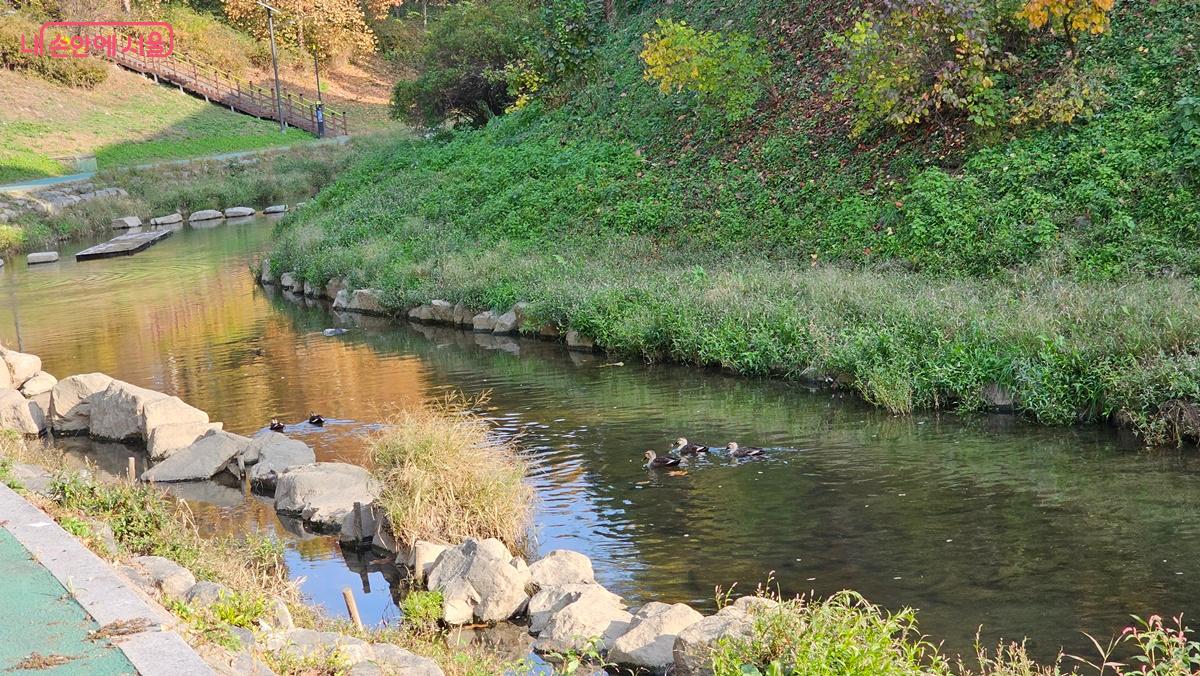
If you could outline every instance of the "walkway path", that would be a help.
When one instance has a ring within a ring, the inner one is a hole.
[[[263,153],[287,151],[299,148],[326,145],[341,145],[349,142],[350,136],[339,136],[312,140],[304,143],[262,148],[189,158],[183,158],[129,166],[120,168],[139,169],[148,169],[161,166],[173,166],[206,161],[225,161]],[[31,179],[9,184],[0,185],[0,193],[23,193],[63,184],[92,179],[96,175],[96,171],[88,171],[69,175]]]
[[[44,657],[57,656],[72,658],[63,664],[29,672],[56,676],[72,674],[102,675],[139,673],[145,676],[212,676],[213,672],[177,633],[167,628],[172,618],[164,609],[145,600],[108,565],[55,523],[51,518],[0,483],[0,593],[0,672],[26,673],[15,668],[35,652]],[[90,640],[87,634],[102,629],[119,635],[109,639]]]

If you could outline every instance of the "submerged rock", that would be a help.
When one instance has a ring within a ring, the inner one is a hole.
[[[249,479],[253,485],[267,489],[274,489],[279,476],[290,468],[314,463],[316,459],[313,449],[302,441],[290,438],[280,433],[268,430],[255,436],[243,455],[245,464],[250,466],[247,472]]]
[[[627,631],[618,637],[610,644],[609,659],[616,663],[663,670],[674,663],[673,649],[679,633],[703,619],[701,613],[684,604],[649,603],[634,615]]]
[[[500,540],[490,539],[480,541],[472,538],[440,554],[428,571],[427,588],[443,593],[443,620],[449,624],[456,625],[472,621],[491,622],[505,620],[522,611],[528,600],[526,588],[530,580],[529,570],[522,560],[513,557]]]
[[[174,452],[167,459],[145,471],[141,476],[142,481],[165,482],[207,480],[219,473],[252,443],[249,438],[223,431],[215,431],[207,434],[189,446]]]
[[[381,487],[365,468],[344,463],[319,462],[290,468],[278,476],[276,487],[276,511],[289,515],[298,515],[307,521],[328,529],[338,529],[346,514],[352,510],[354,503],[369,504],[379,495]]]
[[[114,379],[102,373],[90,373],[71,376],[58,381],[51,390],[51,399],[50,424],[52,431],[64,433],[76,433],[89,431],[93,397],[105,391]]]

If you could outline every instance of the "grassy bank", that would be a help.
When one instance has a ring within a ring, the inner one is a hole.
[[[25,215],[12,224],[0,225],[0,253],[54,247],[58,241],[107,233],[114,218],[136,214],[143,220],[175,212],[184,214],[203,209],[223,209],[232,206],[251,206],[259,209],[274,204],[291,202],[308,197],[332,183],[336,175],[344,169],[359,146],[311,145],[277,152],[265,151],[252,161],[248,158],[223,161],[206,161],[144,169],[118,169],[102,171],[94,181],[98,185],[123,187],[128,193],[128,197],[92,200],[68,207],[53,215]]]
[[[833,378],[893,412],[938,408],[973,410],[985,407],[984,388],[995,384],[1015,395],[1015,409],[1047,424],[1120,420],[1156,443],[1198,436],[1192,403],[1200,397],[1197,259],[1200,180],[1189,145],[1171,140],[1176,103],[1200,83],[1200,74],[1182,64],[1194,51],[1197,4],[1189,1],[1115,7],[1110,33],[1078,44],[1078,67],[1102,75],[1106,104],[1094,117],[1068,125],[1017,125],[981,130],[950,122],[905,130],[873,129],[851,140],[848,110],[833,94],[840,56],[824,39],[852,16],[800,0],[755,0],[730,13],[708,1],[647,5],[623,14],[576,82],[478,129],[443,133],[432,141],[400,141],[362,159],[308,209],[280,226],[274,264],[313,282],[349,275],[356,285],[384,288],[398,310],[436,297],[497,310],[527,300],[535,319],[579,330],[612,352],[725,368],[748,375]],[[662,16],[753,35],[768,45],[774,91],[739,123],[716,117],[693,96],[664,96],[642,77],[641,37]],[[1059,48],[1035,39],[1023,68],[1050,69]],[[793,17],[811,15],[821,20],[796,24]]]

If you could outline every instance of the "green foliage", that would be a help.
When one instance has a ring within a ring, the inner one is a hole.
[[[209,609],[214,618],[221,623],[239,628],[253,629],[256,625],[256,621],[265,614],[268,608],[267,600],[264,596],[234,592],[222,593]]]
[[[869,674],[891,676],[949,673],[949,667],[935,647],[918,632],[915,613],[910,609],[889,613],[871,604],[855,592],[843,591],[825,600],[789,599],[754,612],[753,635],[747,638],[724,637],[718,640],[712,655],[712,670],[718,675],[754,674],[808,676],[840,674]]]
[[[883,13],[866,9],[849,30],[830,36],[831,42],[840,49],[846,60],[845,68],[835,75],[838,95],[854,104],[853,136],[859,135],[880,121],[902,128],[959,113],[981,127],[993,126],[1005,116],[1004,99],[997,87],[1005,71],[1013,66],[1015,58],[1001,50],[990,14],[971,0],[943,0],[936,2],[901,0],[888,5]]]
[[[431,591],[415,590],[409,592],[400,603],[400,608],[405,622],[412,630],[420,632],[427,632],[435,630],[442,617],[443,596],[440,591]]]
[[[1184,158],[1184,162],[1193,168],[1200,168],[1200,96],[1184,96],[1174,103],[1170,120],[1170,134],[1171,140],[1177,152]]]
[[[18,250],[25,240],[25,232],[20,228],[9,225],[0,225],[0,253],[6,253]]]
[[[1161,616],[1153,615],[1144,620],[1135,616],[1135,625],[1127,628],[1122,637],[1125,642],[1136,646],[1136,652],[1132,659],[1133,673],[1155,676],[1174,676],[1180,674],[1193,674],[1200,671],[1200,644],[1192,636],[1194,631],[1184,625],[1182,616],[1174,617],[1171,623],[1164,622]]]
[[[59,525],[66,531],[76,537],[81,538],[86,538],[91,536],[91,528],[87,522],[81,519],[69,516],[63,516],[59,521]]]
[[[703,102],[720,107],[731,121],[741,120],[751,113],[762,91],[762,81],[771,63],[747,34],[735,33],[726,35],[711,31],[699,31],[682,21],[658,19],[655,30],[643,36],[643,49],[639,55],[645,65],[644,79],[656,83],[660,92],[666,94],[687,91],[697,93]]]
[[[542,36],[536,41],[539,69],[547,78],[559,80],[577,75],[591,59],[601,37],[602,16],[590,9],[587,0],[549,0],[543,4],[539,14]]]
[[[1046,81],[1039,83],[1028,100],[1016,95],[1010,102],[1014,110],[1010,122],[1015,125],[1056,123],[1068,124],[1079,118],[1083,119],[1090,118],[1103,106],[1105,99],[1104,86],[1098,77],[1093,74],[1080,72],[1076,64],[1071,63],[1065,69]]]
[[[392,102],[393,117],[408,119],[418,124],[433,126],[445,121],[466,122],[479,127],[512,105],[516,97],[510,93],[504,70],[507,65],[528,56],[528,46],[536,30],[537,14],[526,0],[496,0],[492,2],[462,2],[447,8],[434,22],[417,59],[418,76],[413,80],[401,80],[394,87]]]
[[[108,77],[107,67],[96,58],[55,58],[47,54],[39,55],[21,53],[22,37],[28,47],[32,47],[34,38],[39,33],[39,25],[15,13],[0,17],[0,67],[27,72],[47,80],[68,86],[88,89],[96,87]]]
[[[590,637],[581,649],[570,649],[564,652],[551,652],[545,656],[555,664],[555,672],[568,676],[583,673],[593,673],[597,670],[604,671],[617,665],[607,662],[604,658],[604,640],[600,637]]]
[[[160,496],[151,489],[140,485],[116,484],[102,485],[75,474],[60,474],[51,482],[51,490],[55,500],[62,506],[106,521],[112,529],[117,541],[129,551],[140,553],[157,553],[163,543],[159,535],[174,522],[174,518]]]

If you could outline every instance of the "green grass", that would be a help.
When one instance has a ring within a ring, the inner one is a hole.
[[[69,173],[66,167],[48,156],[26,149],[17,148],[0,150],[0,183],[9,183],[32,178],[41,178],[65,175]]]
[[[286,133],[279,133],[277,123],[271,123],[269,131],[265,130],[261,133],[236,135],[236,130],[230,129],[223,123],[213,124],[209,121],[189,123],[173,131],[188,137],[178,140],[162,140],[124,143],[102,148],[95,153],[100,168],[112,168],[153,162],[159,160],[191,158],[241,151],[255,150],[277,146],[302,143],[313,139],[307,132],[290,127]]]
[[[504,310],[516,300],[530,301],[533,318],[580,330],[611,351],[723,368],[748,375],[835,376],[889,411],[983,408],[982,387],[995,382],[1016,392],[1019,410],[1049,425],[1120,419],[1157,442],[1200,435],[1188,402],[1200,401],[1200,322],[1194,309],[1200,298],[1200,173],[1186,149],[1170,142],[1172,106],[1200,84],[1200,72],[1183,66],[1195,51],[1200,4],[1193,0],[1117,7],[1112,34],[1080,46],[1082,67],[1105,75],[1108,106],[1087,123],[953,135],[951,131],[883,132],[849,142],[847,117],[833,100],[824,34],[846,20],[842,13],[808,0],[753,0],[731,14],[709,0],[695,0],[627,15],[604,43],[583,86],[560,93],[561,106],[532,105],[477,130],[443,133],[431,141],[396,140],[363,157],[305,211],[280,225],[274,265],[315,283],[346,275],[358,286],[382,287],[398,310],[436,297]],[[735,125],[686,97],[663,97],[644,79],[636,56],[642,33],[662,14],[698,25],[750,31],[771,46],[777,100],[764,99],[749,119]],[[1037,43],[1029,52],[1030,63],[1053,60],[1057,46]],[[781,33],[780,23],[811,14],[815,19]]]

